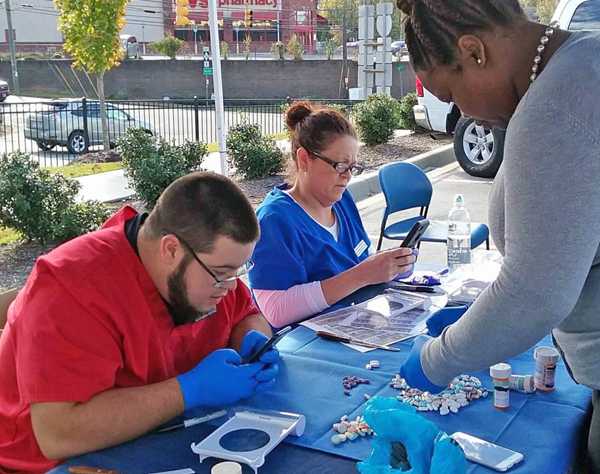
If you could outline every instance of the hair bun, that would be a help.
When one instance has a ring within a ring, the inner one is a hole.
[[[312,105],[309,101],[296,101],[290,106],[286,113],[285,120],[286,124],[290,130],[294,130],[296,126],[312,113],[314,109]]]
[[[410,17],[412,14],[414,8],[415,0],[396,0],[397,6],[404,14]]]

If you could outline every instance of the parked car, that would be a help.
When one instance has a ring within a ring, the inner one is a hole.
[[[403,41],[395,41],[391,43],[391,51],[394,56],[403,55],[403,54],[407,54],[406,43]]]
[[[65,146],[71,154],[83,154],[89,146],[103,144],[103,138],[99,102],[90,101],[86,102],[87,126],[87,135],[84,126],[84,113],[82,101],[57,101],[49,104],[45,110],[28,116],[25,127],[25,137],[35,141],[40,149],[46,151],[53,149],[56,145]],[[141,127],[150,134],[155,135],[152,125],[134,118],[114,105],[106,104],[107,123],[110,143],[114,145],[117,138],[123,136],[129,127]]]
[[[1,81],[0,79],[0,102],[4,102],[6,99],[10,94],[9,85],[6,81]]]
[[[425,89],[417,76],[416,85],[418,104],[413,108],[417,123],[423,128],[437,132],[454,134],[454,147],[457,160],[462,168],[470,175],[480,177],[494,177],[500,166],[503,158],[505,131],[498,129],[488,130],[476,125],[471,118],[463,118],[457,106],[453,103],[445,103],[439,100],[435,96]],[[560,28],[569,30],[600,29],[600,0],[561,0],[555,11],[552,20],[559,23]]]

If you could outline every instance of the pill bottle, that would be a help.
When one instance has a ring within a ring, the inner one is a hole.
[[[543,391],[550,391],[554,390],[555,384],[556,365],[560,356],[558,350],[552,347],[539,347],[534,350],[535,368],[535,385],[538,390]]]
[[[532,393],[536,390],[535,385],[535,381],[534,376],[530,375],[511,375],[509,387],[510,389],[526,393]]]
[[[490,367],[490,374],[493,380],[494,396],[494,408],[501,410],[505,410],[509,408],[509,391],[511,371],[511,366],[505,363],[501,363]]]
[[[235,462],[223,462],[215,465],[211,470],[211,474],[242,474],[242,469],[241,465]]]

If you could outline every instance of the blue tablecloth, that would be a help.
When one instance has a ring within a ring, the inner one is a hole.
[[[353,469],[353,460],[365,459],[370,451],[370,437],[361,438],[335,446],[331,442],[332,424],[345,414],[352,418],[361,414],[365,395],[394,396],[398,391],[387,385],[408,353],[409,343],[400,343],[401,353],[378,351],[362,354],[338,343],[317,339],[313,331],[299,326],[278,344],[282,355],[280,375],[274,390],[254,397],[244,405],[264,409],[274,409],[304,414],[307,420],[306,431],[302,437],[287,437],[288,444],[281,445],[267,457],[267,463],[260,469],[262,473],[299,472],[338,472],[342,469]],[[549,393],[536,392],[530,395],[511,392],[511,408],[506,411],[494,410],[492,397],[476,400],[456,414],[442,416],[435,412],[425,412],[424,416],[447,432],[462,431],[521,452],[526,460],[512,471],[516,474],[537,473],[563,473],[569,469],[574,458],[580,429],[590,402],[590,389],[574,384],[561,362],[558,367],[556,389]],[[200,425],[166,434],[151,434],[124,445],[75,458],[51,472],[64,473],[68,465],[84,465],[115,470],[129,474],[137,474],[190,467],[197,472],[210,472],[211,460],[198,465],[198,457],[191,452],[190,445],[203,439],[214,428]],[[533,373],[534,364],[531,350],[510,361],[514,373]],[[347,375],[355,375],[372,380],[370,385],[360,385],[352,390],[350,397],[343,395],[342,378]],[[364,364],[375,357],[382,363],[379,369],[367,371]],[[475,374],[491,389],[489,373],[483,371]],[[470,463],[468,473],[492,472],[487,469]],[[548,336],[539,344],[552,345]]]
[[[363,354],[337,343],[317,338],[314,332],[304,327],[298,327],[281,340],[278,347],[282,355],[280,375],[273,390],[245,401],[244,406],[305,414],[307,421],[305,434],[298,438],[290,437],[267,456],[265,465],[259,469],[261,473],[338,473],[344,470],[355,472],[355,462],[366,458],[370,454],[371,438],[366,437],[336,445],[331,444],[332,424],[345,414],[351,419],[361,414],[365,392],[371,396],[394,396],[399,392],[387,385],[409,353],[410,341],[397,344],[401,352],[395,353],[378,350]],[[492,397],[476,400],[456,414],[442,416],[435,412],[424,412],[424,416],[446,432],[461,431],[523,453],[525,460],[512,470],[516,474],[562,474],[569,470],[575,458],[580,431],[590,404],[591,390],[573,383],[561,361],[558,366],[556,389],[549,393],[538,392],[528,395],[511,391],[509,411],[494,410]],[[199,442],[215,427],[198,425],[193,427],[164,434],[151,434],[124,445],[75,458],[53,470],[52,474],[64,474],[70,465],[83,465],[119,471],[128,474],[139,474],[190,467],[198,473],[208,473],[217,460],[208,460],[201,464],[190,448],[190,444]],[[533,374],[534,362],[532,349],[510,361],[515,374]],[[349,397],[343,394],[342,378],[349,374],[371,379],[370,385],[360,385],[352,390]],[[491,389],[491,380],[487,371],[470,374],[479,377],[485,386]],[[468,473],[475,474],[494,472],[469,462]],[[364,300],[378,291],[372,288],[345,302]],[[372,358],[380,361],[380,368],[368,371],[365,366]],[[553,345],[549,336],[538,345]],[[252,471],[245,465],[244,473]],[[201,413],[187,413],[186,417]]]

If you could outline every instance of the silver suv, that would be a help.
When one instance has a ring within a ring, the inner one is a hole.
[[[100,115],[100,102],[89,101],[85,103],[87,118],[87,131],[84,125],[84,103],[80,101],[59,101],[49,103],[46,110],[28,116],[25,127],[25,137],[35,141],[40,149],[46,151],[53,149],[56,145],[65,146],[71,154],[83,154],[89,146],[103,144],[103,139]],[[152,125],[134,118],[122,110],[110,104],[106,104],[107,121],[110,144],[114,145],[117,138],[123,136],[130,127],[141,127],[150,134],[155,135]]]

